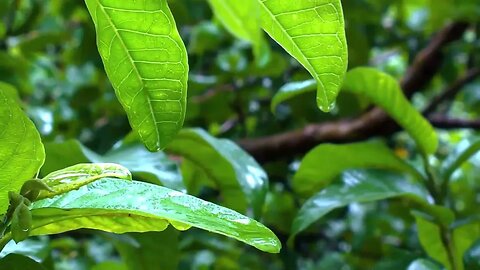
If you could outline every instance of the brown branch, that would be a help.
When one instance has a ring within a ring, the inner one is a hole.
[[[434,115],[429,117],[428,118],[432,125],[438,128],[445,129],[458,129],[467,128],[476,129],[480,129],[480,119],[472,120],[450,118],[443,116],[438,115]]]
[[[446,101],[451,100],[461,91],[464,86],[472,81],[480,75],[480,68],[473,68],[468,70],[466,74],[457,80],[440,94],[434,98],[428,106],[424,109],[423,114],[428,115],[434,112],[437,107]]]
[[[388,117],[384,111],[378,108],[374,108],[355,119],[330,122],[325,122],[318,124],[311,124],[299,130],[287,132],[261,138],[240,140],[238,143],[260,162],[265,162],[285,157],[290,157],[299,154],[304,153],[318,144],[325,142],[345,142],[366,139],[378,135],[387,135],[399,129],[395,123]],[[469,24],[458,22],[448,26],[438,33],[431,41],[426,48],[421,51],[416,57],[403,78],[401,85],[407,97],[411,97],[415,92],[422,90],[431,80],[438,71],[441,65],[443,56],[442,49],[451,42],[459,39],[467,28]]]

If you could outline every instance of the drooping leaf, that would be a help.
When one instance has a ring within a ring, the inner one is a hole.
[[[423,248],[430,257],[436,260],[446,267],[448,270],[452,270],[452,266],[450,262],[448,252],[445,246],[443,245],[441,231],[439,226],[433,222],[429,220],[423,215],[417,213],[413,215],[415,215],[418,237]]]
[[[267,228],[258,222],[231,210],[177,191],[143,182],[131,181],[122,181],[106,178],[89,184],[78,189],[52,198],[34,202],[32,208],[33,223],[31,235],[54,234],[81,228],[97,229],[116,233],[158,231],[165,230],[170,222],[177,229],[187,229],[191,226],[227,236],[246,243],[266,252],[278,252],[281,246],[276,236]]]
[[[410,182],[403,176],[382,171],[348,171],[342,174],[339,183],[332,184],[312,197],[304,203],[293,222],[292,229],[292,236],[296,235],[307,228],[312,224],[334,209],[345,206],[354,202],[369,202],[402,196],[410,198],[414,201],[423,202],[427,195],[426,191],[419,185]]]
[[[472,142],[471,140],[466,139],[459,143],[458,145],[452,152],[444,161],[442,165],[442,174],[444,179],[449,179],[456,169],[458,168],[471,157],[479,151],[480,151],[480,140]]]
[[[353,143],[340,145],[330,144],[323,144],[310,151],[303,159],[298,170],[294,176],[292,183],[294,190],[302,194],[310,195],[325,187],[330,184],[333,179],[347,169],[375,168],[392,170],[400,172],[405,172],[409,173],[415,177],[421,179],[421,175],[412,167],[403,161],[398,157],[387,147],[383,143],[377,142],[366,142],[364,143]]]
[[[22,255],[16,254],[10,254],[5,257],[1,259],[0,260],[0,269],[17,270],[26,270],[24,269],[33,270],[47,270],[41,264],[28,257]]]
[[[174,19],[165,0],[118,1],[112,0],[86,0],[86,4],[94,22],[97,34],[97,45],[105,67],[106,72],[115,90],[117,96],[126,111],[132,128],[138,133],[143,142],[150,151],[157,151],[164,148],[182,126],[185,116],[188,67],[186,49],[177,31]]]
[[[45,153],[43,145],[39,134],[34,125],[23,112],[18,102],[19,100],[14,88],[4,83],[0,83],[0,123],[0,164],[1,168],[0,173],[0,214],[4,214],[7,209],[9,201],[8,196],[9,191],[19,192],[21,187],[26,180],[33,178],[40,168],[44,161]]]
[[[167,148],[166,150],[182,156],[196,165],[203,171],[210,180],[214,181],[223,195],[226,205],[240,211],[245,211],[246,203],[250,204],[253,208],[256,216],[260,215],[262,207],[264,203],[268,185],[268,180],[267,175],[258,163],[238,146],[229,140],[214,138],[202,129],[183,129]]]
[[[183,183],[180,171],[176,163],[171,160],[162,152],[157,152],[153,153],[146,150],[141,144],[133,142],[131,143],[123,143],[120,147],[112,149],[103,155],[100,155],[92,151],[77,141],[73,140],[69,140],[62,143],[49,143],[45,144],[47,156],[44,165],[41,170],[42,175],[70,166],[80,163],[114,163],[119,164],[127,168],[133,175],[135,179],[147,181],[154,184],[159,184],[175,190],[185,191],[186,189]]]
[[[349,71],[346,76],[342,91],[347,91],[366,96],[375,104],[383,109],[402,127],[411,135],[421,150],[426,154],[431,154],[436,151],[438,144],[438,138],[433,128],[430,124],[408,101],[405,97],[396,79],[387,74],[381,72],[373,68],[360,67]]]
[[[284,2],[272,0],[257,0],[260,4],[260,15],[262,28],[291,55],[301,63],[310,73],[317,82],[317,103],[320,109],[326,112],[330,111],[341,86],[347,67],[347,45],[345,36],[343,12],[340,0],[320,0],[316,1],[302,0]]]
[[[418,259],[414,261],[409,265],[407,270],[441,270],[441,268],[434,263],[428,260],[424,259]]]
[[[109,163],[100,163],[90,164],[87,163],[83,164],[79,164],[60,170],[52,172],[40,180],[52,189],[50,190],[41,190],[37,199],[49,198],[74,190],[102,178],[110,177],[127,180],[133,179],[129,170],[117,164]]]
[[[306,81],[291,82],[286,84],[282,86],[279,90],[273,97],[271,103],[271,109],[272,113],[275,113],[276,109],[279,104],[296,96],[305,93],[313,91],[318,88],[316,86],[317,84],[315,80],[304,80]]]
[[[230,32],[236,37],[247,41],[252,44],[254,53],[257,61],[261,64],[266,64],[269,57],[270,52],[267,44],[264,40],[260,24],[259,4],[257,0],[230,1],[218,0],[208,0],[209,3],[215,15],[225,27]]]

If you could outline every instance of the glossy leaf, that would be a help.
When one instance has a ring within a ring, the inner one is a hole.
[[[418,259],[414,261],[409,265],[407,270],[441,270],[441,268],[432,262],[428,260],[424,259]]]
[[[40,191],[37,199],[50,198],[67,192],[73,190],[75,190],[99,179],[109,177],[127,180],[133,179],[129,170],[117,164],[109,163],[96,163],[94,164],[78,164],[61,170],[55,171],[49,174],[42,179],[43,182],[52,189],[51,191],[45,190]]]
[[[273,97],[271,103],[271,112],[275,113],[277,106],[281,103],[299,95],[313,91],[317,88],[316,86],[317,84],[315,80],[304,80],[306,81],[291,82],[286,84],[282,86],[279,90]]]
[[[348,171],[342,174],[339,183],[332,184],[312,197],[304,203],[293,222],[292,229],[292,237],[297,234],[306,229],[312,224],[317,221],[331,211],[337,208],[342,207],[355,202],[371,202],[395,197],[404,196],[416,201],[424,202],[424,198],[428,197],[426,191],[420,186],[410,182],[401,175],[378,171]]]
[[[402,127],[411,135],[421,150],[426,154],[431,154],[436,151],[438,144],[438,139],[436,133],[430,124],[409,102],[405,97],[396,79],[387,74],[381,72],[373,68],[367,68],[364,67],[351,70],[347,73],[342,90],[347,91],[366,96],[375,104],[383,109]]]
[[[422,246],[428,255],[432,258],[443,264],[448,270],[452,269],[452,266],[450,262],[448,253],[446,247],[443,245],[440,227],[422,215],[416,213],[415,215],[418,237]]]
[[[398,157],[386,146],[382,143],[378,142],[366,142],[364,143],[354,143],[338,145],[332,144],[327,144],[319,145],[308,153],[303,159],[298,170],[294,176],[292,185],[294,190],[302,194],[310,195],[325,187],[330,184],[333,179],[347,169],[376,168],[387,169],[402,172],[407,172],[417,178],[421,178],[421,175],[412,167],[403,161]]]
[[[112,0],[86,0],[86,4],[95,24],[97,35],[97,45],[105,67],[106,72],[114,88],[120,102],[126,111],[132,128],[136,131],[147,148],[152,151],[157,151],[164,148],[182,126],[185,115],[188,67],[186,49],[177,31],[174,19],[165,0],[118,1]]]
[[[263,29],[291,55],[305,67],[317,82],[317,103],[320,109],[326,112],[330,111],[341,86],[347,67],[347,45],[345,36],[343,12],[340,0],[321,0],[317,1],[303,0],[292,1],[258,0],[260,4],[260,16]]]
[[[178,229],[187,229],[191,226],[227,236],[249,244],[263,251],[276,253],[280,251],[281,244],[274,234],[267,228],[258,222],[236,212],[186,194],[163,187],[146,183],[134,181],[121,181],[106,178],[95,182],[81,188],[56,197],[35,202],[32,208],[33,223],[31,235],[54,234],[81,228],[88,228],[117,233],[134,232],[159,231],[165,230],[170,222]]]
[[[442,172],[444,179],[449,179],[456,169],[458,168],[471,157],[479,151],[480,151],[480,141],[471,142],[470,140],[464,140],[458,144],[458,145],[453,151],[445,160],[442,165]]]
[[[152,153],[145,149],[144,146],[138,143],[122,143],[122,145],[109,151],[102,155],[97,154],[86,147],[79,142],[74,140],[69,140],[62,143],[46,143],[45,147],[47,155],[44,165],[40,172],[44,175],[57,170],[80,163],[114,163],[119,164],[125,167],[132,173],[134,178],[140,180],[144,180],[154,184],[158,184],[181,191],[187,190],[183,184],[181,174],[177,164],[168,158],[165,153],[161,152]]]
[[[14,88],[4,83],[0,83],[0,164],[1,168],[0,173],[0,214],[4,214],[7,209],[9,201],[8,196],[9,191],[19,192],[21,187],[26,180],[33,178],[40,168],[44,161],[45,155],[44,148],[42,144],[40,136],[34,125],[22,110],[19,103],[19,99]]]
[[[214,181],[219,189],[223,194],[226,205],[240,211],[245,211],[246,203],[252,205],[257,218],[261,213],[268,186],[268,180],[267,175],[258,163],[238,146],[229,140],[214,138],[202,129],[183,129],[167,148],[167,151],[180,155],[194,164],[203,171],[210,180]]]

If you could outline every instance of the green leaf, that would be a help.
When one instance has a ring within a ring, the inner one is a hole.
[[[143,142],[150,151],[157,151],[163,148],[174,136],[182,126],[185,117],[188,67],[186,49],[177,31],[174,19],[167,5],[167,0],[120,1],[110,0],[85,0],[89,11],[95,24],[97,35],[97,45],[105,67],[106,72],[115,90],[117,97],[126,111],[132,128],[137,132]]]
[[[180,256],[178,244],[178,232],[172,228],[168,228],[164,231],[160,232],[133,233],[129,234],[138,245],[134,246],[123,241],[115,241],[114,244],[123,260],[129,269],[144,270],[155,270],[159,269],[166,270],[177,270]]]
[[[18,254],[29,257],[34,260],[40,262],[45,261],[50,254],[50,250],[48,238],[44,237],[40,237],[40,239],[27,239],[19,243],[16,243],[13,241],[8,242],[8,243],[0,253],[0,259],[12,253]]]
[[[458,145],[452,152],[444,161],[442,165],[442,171],[443,179],[448,180],[457,168],[458,168],[471,157],[479,151],[480,151],[480,140],[473,142],[467,139],[458,144]]]
[[[260,216],[268,187],[268,178],[266,173],[255,160],[238,146],[229,140],[214,138],[202,129],[183,129],[167,148],[167,151],[180,155],[194,164],[206,174],[208,178],[215,182],[219,189],[223,194],[224,199],[227,206],[239,211],[245,211],[247,202],[253,207],[256,217]]]
[[[381,72],[373,68],[362,67],[353,69],[347,73],[342,90],[366,96],[375,104],[383,109],[402,127],[411,135],[421,150],[426,154],[431,154],[435,152],[438,146],[438,138],[433,128],[430,124],[409,102],[405,97],[396,79],[387,74]]]
[[[279,104],[296,96],[313,91],[318,88],[316,86],[317,84],[315,80],[304,80],[306,81],[291,82],[286,84],[282,86],[279,90],[273,97],[271,103],[271,109],[272,113],[275,113],[276,109]]]
[[[354,202],[369,202],[402,196],[424,203],[424,198],[428,196],[426,192],[421,186],[410,182],[400,175],[379,171],[348,171],[342,174],[341,178],[341,182],[333,184],[324,189],[312,197],[304,203],[293,222],[292,229],[292,238],[297,234],[306,229],[312,224],[317,221],[331,211],[337,208],[342,207]]]
[[[79,188],[90,183],[102,178],[110,177],[128,180],[132,179],[131,173],[124,167],[117,164],[109,163],[97,163],[95,164],[78,164],[61,170],[55,171],[49,174],[42,179],[43,182],[53,190],[51,191],[45,190],[41,190],[38,196],[38,200],[46,198],[50,198]]]
[[[458,227],[453,230],[453,241],[455,249],[455,255],[457,266],[456,264],[456,269],[463,269],[463,259],[465,254],[467,250],[471,248],[474,243],[479,240],[480,236],[480,223],[476,222],[477,223],[472,223],[463,225]]]
[[[80,163],[114,163],[119,164],[127,168],[132,174],[135,179],[148,181],[150,183],[163,185],[169,188],[184,191],[185,189],[180,171],[176,163],[169,159],[165,153],[161,152],[152,153],[145,149],[144,146],[138,143],[122,143],[122,145],[109,151],[102,156],[92,151],[75,140],[69,140],[61,143],[49,143],[45,144],[47,156],[44,165],[41,170],[42,175],[70,166]]]
[[[419,213],[415,213],[416,224],[417,228],[418,237],[422,246],[428,255],[432,258],[443,264],[448,270],[452,269],[452,265],[451,265],[446,247],[443,245],[440,227],[436,224],[428,220],[424,215],[420,215]]]
[[[5,257],[1,259],[0,260],[0,269],[17,270],[26,270],[24,269],[33,270],[47,270],[43,266],[32,259],[18,254],[10,254]]]
[[[373,168],[379,168],[392,170],[400,172],[407,172],[418,179],[422,178],[420,174],[412,167],[403,161],[398,157],[387,147],[383,143],[377,142],[366,142],[364,143],[353,143],[340,145],[330,144],[323,144],[310,151],[303,159],[298,170],[294,176],[292,184],[294,190],[302,194],[310,195],[329,185],[333,179],[345,170],[350,169]]]
[[[428,260],[424,259],[417,259],[410,264],[407,270],[441,270],[441,268],[434,263]]]
[[[227,236],[249,244],[263,251],[275,253],[280,251],[281,245],[276,236],[267,228],[258,222],[231,210],[180,192],[163,187],[142,182],[132,181],[120,181],[113,179],[102,179],[81,188],[53,198],[34,202],[32,208],[33,225],[31,235],[54,234],[81,228],[88,228],[102,230],[115,233],[161,231],[166,229],[169,222],[177,228],[182,229],[187,229],[191,226]]]
[[[299,0],[286,2],[271,0],[257,0],[260,4],[260,16],[263,29],[291,55],[301,63],[309,72],[317,82],[317,103],[320,109],[326,112],[330,111],[341,86],[347,67],[347,45],[345,36],[343,12],[340,0]]]
[[[263,37],[260,25],[259,3],[255,0],[232,1],[218,0],[208,0],[209,3],[215,15],[228,31],[238,38],[248,41],[253,45],[253,49],[257,62],[259,62],[262,67],[269,59],[270,51],[266,42]]]
[[[0,175],[0,215],[6,212],[9,203],[8,194],[9,191],[19,192],[21,187],[26,180],[33,178],[40,168],[44,161],[45,153],[43,145],[39,134],[31,120],[25,115],[20,106],[18,97],[14,88],[4,83],[0,83],[0,162],[1,166]]]

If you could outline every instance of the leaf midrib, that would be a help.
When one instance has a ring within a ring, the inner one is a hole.
[[[100,1],[101,0],[96,0],[96,1],[102,12],[104,14],[120,42],[121,46],[125,52],[129,61],[130,62],[137,77],[140,81],[142,85],[142,88],[138,91],[143,92],[145,87],[144,84],[142,77],[139,72],[135,64],[133,59],[129,53],[129,51],[115,25],[109,16],[104,7]],[[146,97],[149,108],[150,114],[155,124],[155,126],[157,125],[157,121],[153,112],[153,108],[151,103],[151,99],[147,90]],[[160,135],[157,128],[154,128],[157,140],[156,144],[158,145],[160,142]],[[144,136],[140,133],[138,133],[140,137]]]

